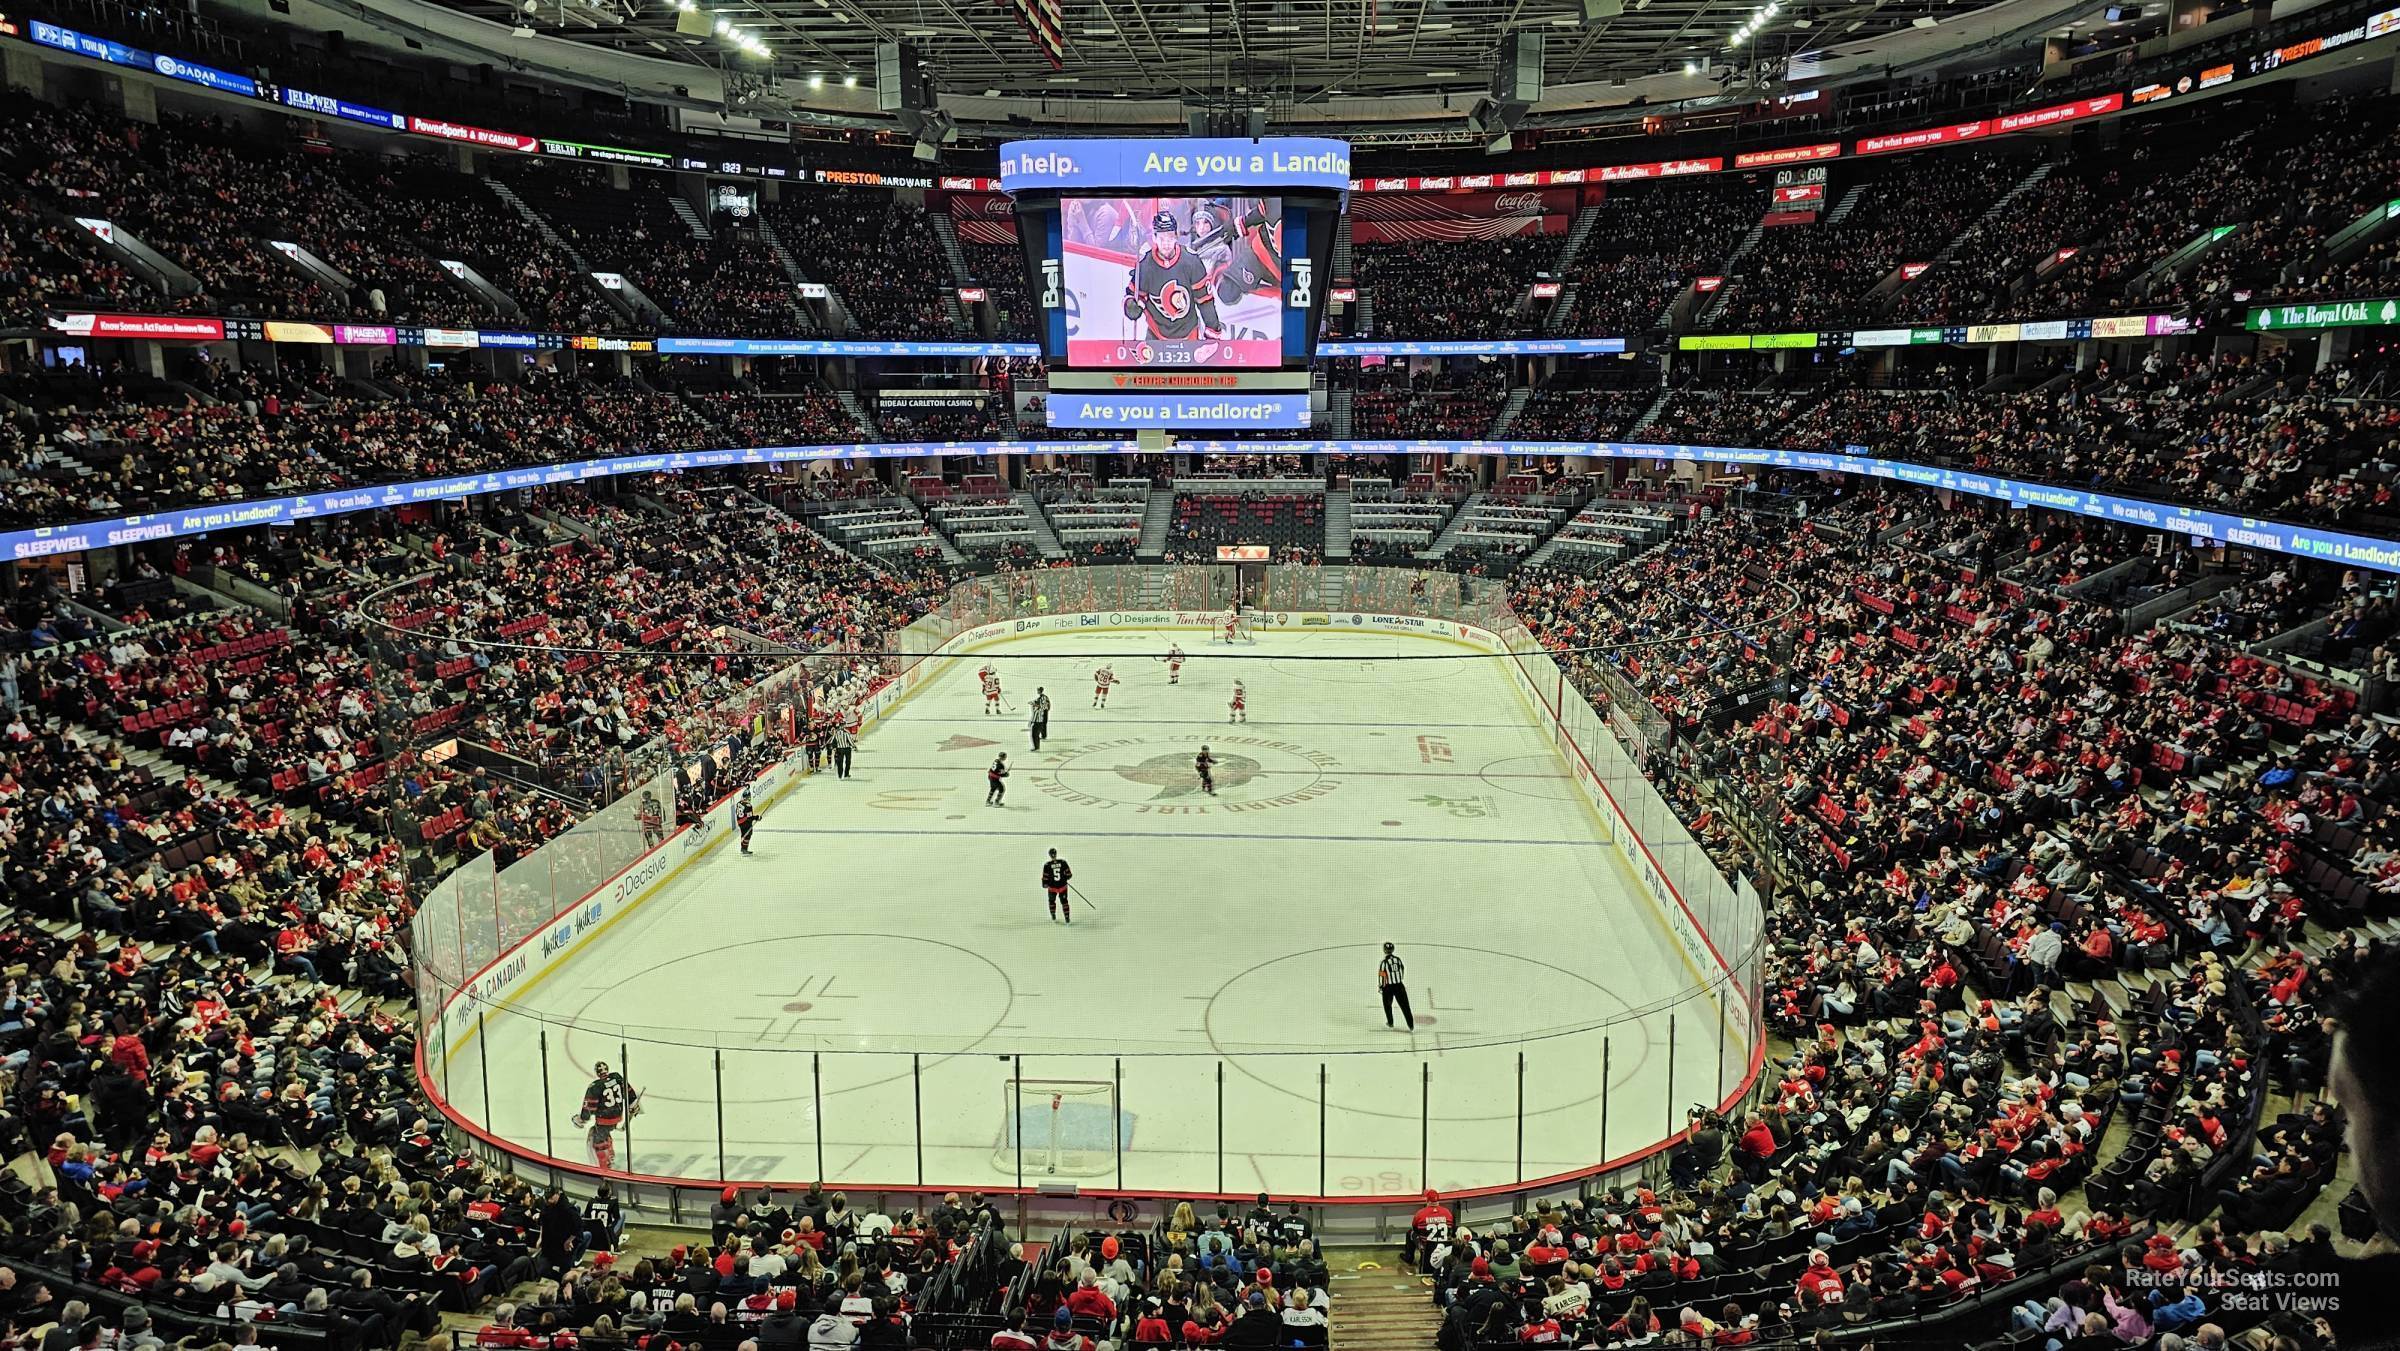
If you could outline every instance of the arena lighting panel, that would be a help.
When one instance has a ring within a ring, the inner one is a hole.
[[[1613,442],[1190,439],[1177,448],[1198,454],[1329,455],[1506,455],[1689,461],[1712,465],[1749,465],[1880,479],[2101,519],[2204,541],[2400,574],[2400,542],[2160,502],[1873,457],[1866,446],[1847,446],[1841,452]],[[288,524],[300,520],[624,475],[754,465],[955,455],[978,456],[1131,454],[1142,448],[1131,438],[1107,441],[925,442],[759,447],[627,456],[392,484],[292,497],[218,504],[0,533],[0,558],[31,559],[216,531]]]

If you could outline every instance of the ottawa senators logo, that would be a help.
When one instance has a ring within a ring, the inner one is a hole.
[[[1188,289],[1182,282],[1170,280],[1162,289],[1158,299],[1158,307],[1162,315],[1171,320],[1179,320],[1190,312],[1193,300]]]

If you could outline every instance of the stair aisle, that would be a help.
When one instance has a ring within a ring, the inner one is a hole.
[[[1153,486],[1147,502],[1141,532],[1137,545],[1137,557],[1143,559],[1156,559],[1163,555],[1172,518],[1173,492],[1171,488]]]
[[[1037,551],[1042,558],[1048,560],[1065,559],[1068,553],[1055,533],[1051,522],[1039,501],[1031,491],[1020,488],[1012,491],[1012,498],[1024,512],[1033,532]]]
[[[1382,1269],[1337,1271],[1330,1276],[1329,1351],[1424,1351],[1433,1346],[1441,1321],[1424,1283],[1398,1268],[1395,1253],[1385,1253],[1374,1259]]]

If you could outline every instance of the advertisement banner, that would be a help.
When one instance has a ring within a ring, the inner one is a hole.
[[[2125,106],[2125,96],[2120,93],[2111,93],[2021,112],[2002,114],[1993,120],[1994,134],[2002,134],[2062,124],[2117,112]]]
[[[1571,226],[1571,215],[1561,215],[1430,218],[1386,220],[1353,219],[1351,227],[1354,242],[1376,244],[1434,241],[1461,242],[1565,234]]]
[[[1215,392],[1185,394],[1168,392],[1124,395],[1054,390],[1047,402],[1048,426],[1071,428],[1152,428],[1231,427],[1304,430],[1311,422],[1310,397],[1306,394]]]
[[[529,135],[494,130],[443,120],[411,116],[408,120],[408,129],[411,133],[493,149],[507,150],[522,153],[534,153],[540,149],[540,139]]]
[[[1734,168],[1741,169],[1773,167],[1798,163],[1810,163],[1839,158],[1842,144],[1838,141],[1770,150],[1739,153],[1734,158]]]
[[[260,86],[249,77],[169,55],[156,54],[106,39],[93,37],[56,24],[33,20],[27,27],[25,35],[38,44],[122,67],[145,70],[175,80],[245,97],[260,97]]]
[[[1318,344],[1318,356],[1342,358],[1438,355],[1616,355],[1628,350],[1625,338],[1602,338],[1388,341],[1372,340],[1327,340]]]
[[[820,184],[842,186],[876,187],[902,189],[927,189],[934,186],[934,180],[929,176],[900,175],[866,171],[821,168],[810,171],[810,178]]]
[[[1220,138],[1035,140],[1007,142],[1000,147],[1000,179],[1003,191],[1013,195],[1033,190],[1142,189],[1200,192],[1222,188],[1314,188],[1337,192],[1349,189],[1350,149],[1346,142],[1320,138],[1285,137],[1260,139]]]
[[[329,96],[285,86],[279,91],[282,105],[304,112],[401,131],[407,130],[407,119],[403,115]]]
[[[1467,219],[1482,220],[1497,217],[1527,217],[1564,214],[1570,216],[1578,209],[1580,193],[1573,189],[1523,189],[1443,194],[1405,193],[1363,195],[1352,203],[1348,214],[1355,220]]]
[[[661,169],[670,168],[675,157],[665,153],[559,140],[544,139],[540,141],[540,152],[547,156],[598,161]]]
[[[1605,182],[1654,179],[1716,173],[1724,168],[1722,157],[1699,157],[1637,164],[1609,166],[1589,171],[1594,181]]]
[[[1901,152],[1977,139],[1989,134],[1989,124],[1982,119],[1945,125],[1860,138],[1853,147],[1853,154],[1864,155]]]
[[[2400,574],[2400,542],[1928,465],[1871,458],[1861,445],[1840,452],[1616,442],[1461,441],[1193,440],[1184,446],[1199,454],[1503,455],[1691,461],[1711,465],[1751,465],[1879,478],[2021,505],[2086,515],[2187,537]],[[946,454],[999,455],[1128,454],[1137,448],[1131,439],[1097,441],[940,442],[764,447],[629,456],[205,507],[0,533],[0,556],[25,559],[377,509],[614,476],[744,464],[797,463],[834,459],[907,458]],[[1747,344],[1743,335],[1699,335]]]
[[[662,337],[656,340],[656,350],[663,354],[724,355],[889,356],[978,357],[994,356],[1039,357],[1039,345],[1031,342],[968,342]]]
[[[264,323],[264,333],[267,341],[299,343],[317,345],[331,345],[336,339],[330,326],[304,322],[269,320]]]
[[[111,338],[206,342],[224,340],[226,327],[220,319],[154,315],[84,314],[50,315],[46,324],[50,330],[69,337],[84,339],[104,339]]]
[[[2400,299],[2379,298],[2357,300],[2256,306],[2249,311],[2244,326],[2251,331],[2318,330],[2339,327],[2392,325],[2400,322]]]

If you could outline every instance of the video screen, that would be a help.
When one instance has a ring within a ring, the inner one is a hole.
[[[1280,197],[1066,197],[1061,204],[1061,274],[1069,367],[1198,367],[1277,368],[1283,363],[1282,204]]]

